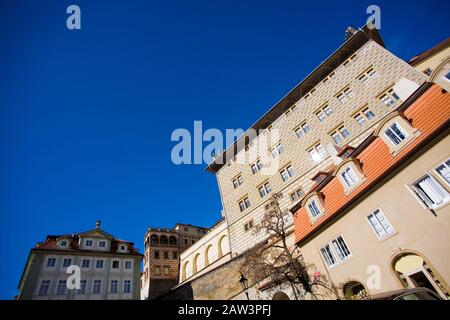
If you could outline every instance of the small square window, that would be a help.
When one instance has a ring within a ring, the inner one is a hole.
[[[117,260],[113,260],[112,263],[112,268],[114,269],[118,269],[120,265],[120,262]]]

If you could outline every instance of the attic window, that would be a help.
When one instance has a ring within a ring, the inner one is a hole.
[[[60,244],[61,247],[66,247],[67,245],[67,241],[66,240],[62,240]]]

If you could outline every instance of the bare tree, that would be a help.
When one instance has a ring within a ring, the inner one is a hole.
[[[244,255],[244,261],[241,270],[242,273],[250,276],[255,283],[266,280],[270,284],[269,287],[276,291],[278,285],[284,285],[288,284],[292,289],[295,299],[304,299],[307,293],[311,294],[315,299],[323,295],[333,295],[338,297],[336,288],[326,280],[326,276],[315,271],[315,266],[306,264],[297,245],[288,243],[287,222],[291,213],[288,209],[284,211],[280,209],[279,201],[283,195],[279,193],[272,196],[269,207],[266,211],[260,223],[255,226],[255,234],[262,232],[269,234],[268,240],[247,251]]]

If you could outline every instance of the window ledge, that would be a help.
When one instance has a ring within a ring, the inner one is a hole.
[[[422,134],[421,133],[418,129],[415,129],[411,134],[411,135],[409,138],[398,145],[394,147],[391,146],[391,154],[394,158],[395,157],[406,147],[413,141]]]

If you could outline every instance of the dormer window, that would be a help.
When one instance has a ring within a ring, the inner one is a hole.
[[[93,245],[93,240],[85,240],[85,246],[88,247],[92,247]]]
[[[344,188],[346,195],[350,193],[364,181],[365,176],[357,159],[352,158],[348,158],[342,162],[338,166],[333,173],[334,176],[337,176]]]
[[[403,129],[401,125],[396,122],[393,122],[384,132],[384,134],[389,138],[392,143],[393,144],[397,146],[398,145],[408,137],[408,133]]]
[[[106,246],[106,241],[100,240],[99,243],[99,248],[105,248]]]
[[[319,218],[323,215],[325,214],[325,210],[323,202],[323,195],[319,192],[314,192],[305,197],[302,201],[302,206],[305,207],[309,215],[311,222],[313,223]]]
[[[395,155],[398,152],[412,140],[416,136],[420,134],[418,130],[413,128],[409,122],[400,114],[397,111],[388,117],[383,121],[375,132],[375,135],[379,136],[388,146],[391,151],[391,153]]]

